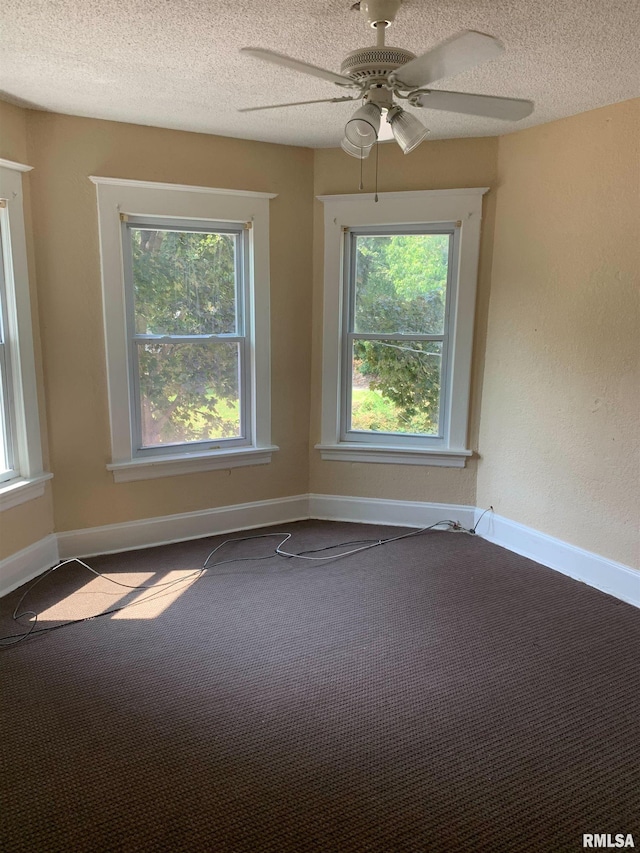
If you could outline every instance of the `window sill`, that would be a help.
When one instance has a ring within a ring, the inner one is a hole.
[[[316,449],[320,450],[322,460],[336,461],[415,465],[465,468],[466,459],[472,455],[473,451],[465,449],[454,450],[448,449],[428,449],[413,447],[400,447],[392,445],[380,445],[349,443],[345,442],[340,444],[330,445],[317,444]]]
[[[272,452],[279,450],[277,446],[238,448],[232,450],[202,453],[180,454],[140,458],[125,462],[110,463],[105,467],[113,473],[114,482],[125,482],[204,472],[212,470],[267,464],[271,462]]]
[[[46,481],[52,478],[54,474],[48,473],[45,473],[29,478],[17,478],[4,484],[0,484],[0,512],[10,508],[40,497],[44,494]]]

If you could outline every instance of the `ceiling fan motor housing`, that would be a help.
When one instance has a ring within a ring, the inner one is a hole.
[[[415,54],[405,49],[387,46],[381,48],[369,46],[349,53],[341,65],[341,73],[359,82],[363,82],[377,78],[385,78],[391,72],[415,58]]]
[[[375,27],[379,24],[383,24],[388,27],[393,21],[401,5],[402,0],[360,0],[359,7],[361,12],[365,15],[370,26]]]

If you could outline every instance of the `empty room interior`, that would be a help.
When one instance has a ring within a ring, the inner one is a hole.
[[[0,846],[8,851],[417,852],[430,851],[566,853],[592,847],[640,848],[640,277],[640,14],[630,0],[496,3],[404,0],[147,4],[12,0],[0,13],[0,755],[2,759]]]

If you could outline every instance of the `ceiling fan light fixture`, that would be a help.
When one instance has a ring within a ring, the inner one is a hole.
[[[388,112],[387,120],[390,124],[395,140],[406,155],[415,149],[426,137],[430,131],[414,116],[398,107],[395,107]]]
[[[348,154],[359,159],[364,159],[368,157],[372,149],[372,145],[366,146],[355,145],[345,136],[341,142],[341,148]]]
[[[345,137],[350,143],[358,148],[369,148],[377,141],[381,117],[381,108],[376,104],[369,102],[360,107],[346,124],[345,129]]]

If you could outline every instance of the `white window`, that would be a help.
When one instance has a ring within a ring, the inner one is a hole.
[[[92,177],[98,196],[112,447],[112,461],[108,466],[117,482],[269,462],[275,447],[270,444],[270,398],[268,204],[273,195]]]
[[[472,451],[466,447],[473,326],[483,189],[380,194],[377,204],[371,195],[319,197],[325,206],[325,274],[322,440],[318,446],[323,459],[462,467]]]
[[[44,494],[44,482],[52,476],[43,472],[35,370],[24,220],[22,185],[22,172],[29,171],[30,167],[0,159],[0,511]]]

